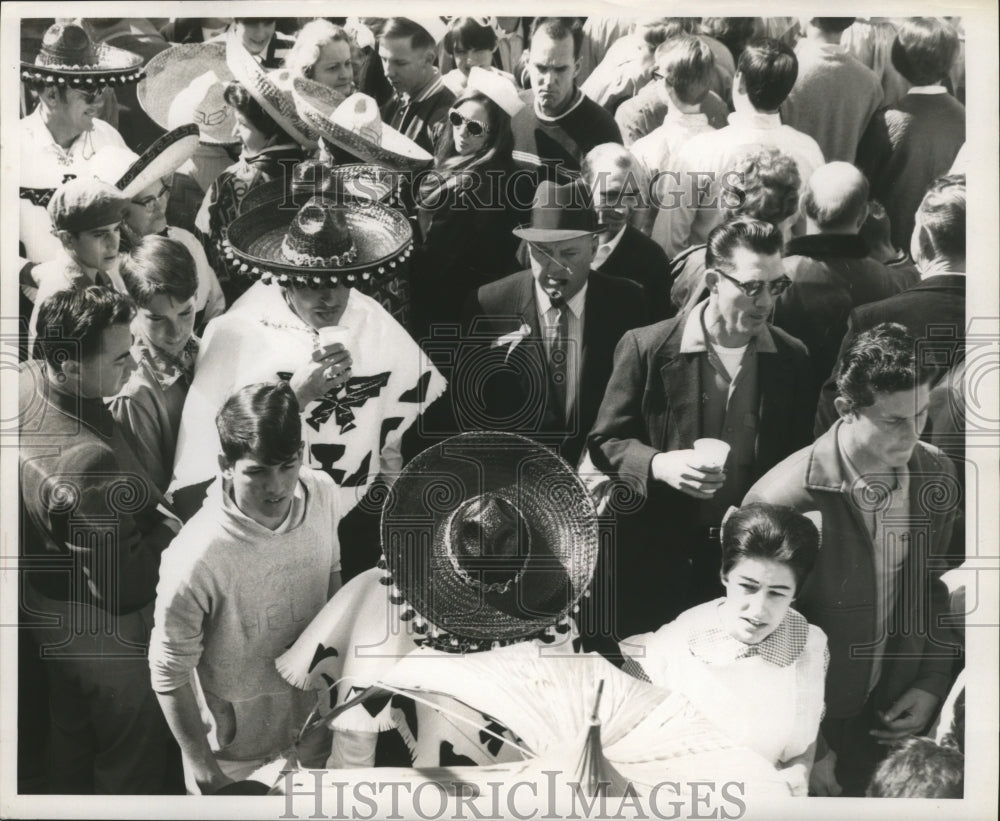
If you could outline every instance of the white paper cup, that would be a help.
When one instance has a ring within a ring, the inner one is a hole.
[[[701,459],[703,463],[720,469],[724,467],[730,450],[730,445],[725,441],[713,438],[702,438],[694,441],[694,449]]]
[[[350,326],[334,325],[323,327],[318,330],[318,342],[319,348],[338,343],[342,344],[346,350],[351,351],[353,336]]]

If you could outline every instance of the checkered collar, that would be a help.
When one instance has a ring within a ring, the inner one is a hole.
[[[178,356],[174,356],[156,347],[140,336],[136,337],[133,345],[132,354],[136,362],[144,361],[155,379],[164,391],[182,379],[186,386],[190,386],[199,349],[200,341],[193,334]]]
[[[730,636],[722,627],[718,615],[718,607],[726,600],[718,599],[714,615],[709,623],[694,626],[688,634],[688,647],[692,655],[709,664],[718,665],[728,664],[743,658],[759,656],[765,661],[779,667],[787,667],[797,660],[806,646],[809,624],[803,616],[793,609],[789,608],[781,625],[757,645],[745,644]]]

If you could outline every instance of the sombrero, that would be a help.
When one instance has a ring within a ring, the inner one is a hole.
[[[461,652],[480,650],[533,637],[545,638],[568,629],[568,617],[589,585],[598,557],[597,517],[593,504],[576,472],[554,452],[522,436],[507,433],[475,432],[458,435],[425,450],[406,466],[391,489],[383,509],[381,525],[383,581],[393,601],[409,605],[401,617],[413,621],[424,642],[442,651]]]
[[[281,202],[276,201],[239,216],[230,225],[223,244],[226,257],[234,261],[241,274],[284,285],[320,288],[343,284],[365,289],[410,257],[412,246],[412,230],[406,218],[395,210],[379,204],[362,202],[341,203],[319,196],[313,196],[297,211],[279,208]]]
[[[190,158],[198,143],[199,129],[192,122],[173,130],[155,140],[141,155],[137,155],[128,148],[117,146],[106,146],[96,151],[88,168],[97,177],[118,187],[126,197],[131,198],[158,180],[172,173]]]
[[[382,122],[376,101],[367,95],[356,92],[337,106],[332,106],[314,95],[311,88],[300,78],[294,78],[293,93],[296,109],[309,127],[332,143],[364,161],[400,170],[420,170],[433,162],[433,156],[401,133]]]
[[[156,55],[146,66],[146,76],[137,88],[139,102],[144,111],[162,127],[169,130],[193,121],[200,129],[200,141],[210,144],[234,144],[240,141],[235,134],[236,114],[223,98],[224,85],[234,78],[225,60],[225,44],[220,42],[203,43],[174,45]]]
[[[122,86],[137,82],[143,77],[142,59],[139,55],[101,43],[95,44],[82,26],[75,24],[64,24],[56,23],[49,27],[42,39],[41,49],[33,63],[21,62],[21,77],[25,80],[39,81],[69,88],[83,88],[92,90],[109,86]]]

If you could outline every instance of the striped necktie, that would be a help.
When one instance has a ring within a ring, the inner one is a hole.
[[[551,340],[549,350],[549,367],[555,396],[561,419],[565,420],[567,409],[567,399],[569,375],[568,367],[569,310],[563,298],[552,298],[551,303],[551,309],[556,311],[555,322],[550,326]]]

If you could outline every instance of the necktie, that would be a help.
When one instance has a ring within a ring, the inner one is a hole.
[[[567,409],[568,380],[569,376],[568,365],[568,350],[569,320],[568,309],[564,300],[560,299],[551,299],[552,310],[557,311],[551,330],[552,335],[549,351],[549,360],[550,372],[556,401],[560,417],[565,421]]]

